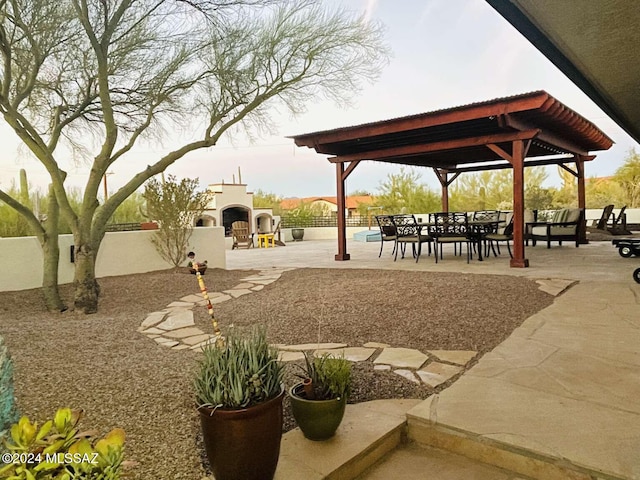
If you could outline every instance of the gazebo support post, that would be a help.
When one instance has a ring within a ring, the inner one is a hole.
[[[529,261],[525,258],[524,239],[524,143],[522,140],[512,141],[512,151],[511,162],[513,166],[513,203],[514,217],[513,242],[514,246],[513,253],[513,257],[510,261],[510,267],[524,268],[529,267]]]
[[[578,194],[578,207],[584,210],[586,206],[585,179],[584,174],[584,159],[581,155],[576,155],[576,168],[577,172]],[[582,223],[578,225],[578,232],[579,244],[589,244],[586,233],[586,221],[584,218]]]
[[[523,140],[514,140],[512,143],[512,153],[511,155],[495,144],[487,144],[486,146],[501,157],[508,161],[512,166],[513,172],[513,257],[510,261],[510,267],[524,268],[529,267],[529,261],[525,258],[524,239],[524,162],[530,143],[530,139],[527,143],[526,148]]]
[[[345,261],[350,260],[350,254],[347,253],[346,232],[346,207],[345,184],[346,179],[358,164],[360,160],[350,162],[345,170],[344,162],[336,163],[336,178],[337,218],[338,240],[338,252],[334,257],[336,261]]]
[[[456,172],[450,180],[448,177],[449,171],[445,169],[442,169],[434,167],[433,169],[440,183],[442,188],[441,193],[442,191],[442,206],[443,212],[449,212],[449,202],[448,187],[460,174],[460,172]]]

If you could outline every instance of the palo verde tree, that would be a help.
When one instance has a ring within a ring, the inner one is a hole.
[[[186,256],[186,249],[194,227],[195,220],[200,216],[212,198],[212,193],[208,191],[198,191],[199,184],[198,179],[183,179],[178,183],[175,177],[170,175],[165,181],[159,181],[155,178],[150,179],[145,185],[144,198],[146,202],[146,213],[150,220],[159,221],[160,229],[155,232],[152,241],[160,256],[166,261],[177,267],[182,263]]]
[[[61,214],[72,230],[75,246],[74,304],[87,313],[97,312],[99,287],[95,277],[95,261],[108,221],[118,206],[149,179],[191,152],[215,146],[223,134],[241,128],[254,133],[274,130],[268,108],[279,104],[294,113],[301,112],[309,98],[327,98],[343,102],[361,87],[361,81],[376,79],[387,57],[381,27],[341,10],[332,12],[318,0],[57,0],[0,0],[0,114],[28,149],[47,169]],[[169,131],[188,132],[176,148],[168,148],[155,160],[144,166],[104,202],[99,201],[101,178],[118,162],[139,165],[134,148],[139,141],[157,139]],[[86,162],[88,175],[80,207],[73,208],[65,191],[63,162],[70,148]]]
[[[4,202],[9,207],[22,216],[24,224],[38,240],[41,246],[43,255],[43,276],[42,285],[45,304],[49,311],[63,311],[67,309],[60,296],[58,285],[59,248],[58,240],[59,226],[59,212],[57,200],[52,187],[50,187],[46,202],[47,208],[46,220],[39,218],[33,210],[31,201],[28,191],[28,184],[25,170],[20,170],[21,186],[19,193],[0,191],[0,202]]]

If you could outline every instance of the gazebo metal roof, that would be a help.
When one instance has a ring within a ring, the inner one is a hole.
[[[528,93],[393,119],[293,136],[296,145],[313,148],[319,153],[335,156],[331,161],[372,160],[418,166],[445,168],[453,172],[467,165],[492,163],[505,164],[507,160],[486,147],[487,143],[495,144],[509,152],[511,140],[518,137],[534,139],[529,148],[527,158],[557,156],[589,155],[590,151],[605,150],[611,147],[613,141],[592,123],[569,108],[544,91]],[[526,165],[541,164],[529,160]]]
[[[514,258],[511,266],[529,266],[524,256],[523,225],[524,195],[523,169],[528,166],[558,164],[578,177],[578,202],[581,209],[585,207],[584,188],[584,162],[595,158],[590,152],[609,149],[613,144],[612,140],[592,123],[544,91],[537,91],[414,115],[358,125],[292,136],[296,145],[313,148],[319,153],[329,155],[329,161],[337,165],[338,228],[338,253],[335,260],[347,260],[344,213],[344,182],[360,161],[367,160],[433,168],[443,188],[443,209],[448,210],[447,187],[462,172],[507,168],[514,168]],[[575,170],[568,167],[568,163],[575,163]]]

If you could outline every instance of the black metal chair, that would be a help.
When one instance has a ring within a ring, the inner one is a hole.
[[[473,212],[472,221],[475,222],[487,222],[486,224],[480,225],[474,225],[473,228],[476,242],[472,244],[475,252],[476,243],[480,249],[483,245],[486,252],[488,245],[486,239],[486,235],[497,233],[498,227],[498,223],[500,219],[500,210],[483,210]]]
[[[510,243],[513,239],[513,212],[508,212],[505,217],[506,225],[504,228],[498,228],[496,232],[488,233],[485,236],[485,257],[490,255],[490,250],[493,251],[494,256],[501,254],[500,249],[500,242],[505,242],[510,256],[513,259],[513,255],[510,247]]]
[[[423,242],[428,244],[428,254],[431,255],[431,244],[434,240],[430,235],[422,233],[422,227],[418,224],[414,215],[394,215],[393,219],[396,229],[397,240],[394,261],[397,260],[398,250],[401,250],[402,258],[404,258],[407,243],[411,244],[413,255],[417,263],[420,257]]]
[[[461,254],[462,252],[462,244],[466,244],[467,262],[468,264],[472,255],[468,244],[473,243],[473,239],[469,237],[468,216],[466,212],[442,212],[433,214],[434,222],[434,229],[432,233],[434,240],[435,255],[436,263],[438,262],[438,251],[440,255],[440,259],[442,259],[443,244],[450,243],[454,243],[454,249],[457,244],[461,244]]]
[[[393,255],[396,251],[397,245],[396,241],[397,237],[396,232],[396,227],[394,223],[392,215],[378,215],[375,217],[380,229],[381,239],[381,245],[379,254],[379,258],[381,256],[383,248],[385,242],[394,241],[394,246],[392,252]]]

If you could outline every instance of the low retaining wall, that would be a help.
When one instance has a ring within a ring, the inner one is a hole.
[[[96,277],[103,277],[147,272],[167,269],[173,266],[161,258],[151,242],[154,231],[141,231],[113,232],[105,234],[96,261]],[[0,238],[0,291],[15,291],[41,287],[43,271],[43,256],[41,247],[36,237],[18,237],[16,238]],[[226,268],[224,227],[199,227],[193,230],[188,249],[196,252],[199,260],[207,260],[210,268]],[[60,260],[58,272],[60,284],[72,283],[74,274],[74,265],[71,261],[70,247],[73,243],[73,235],[61,235],[59,239],[60,249]]]

